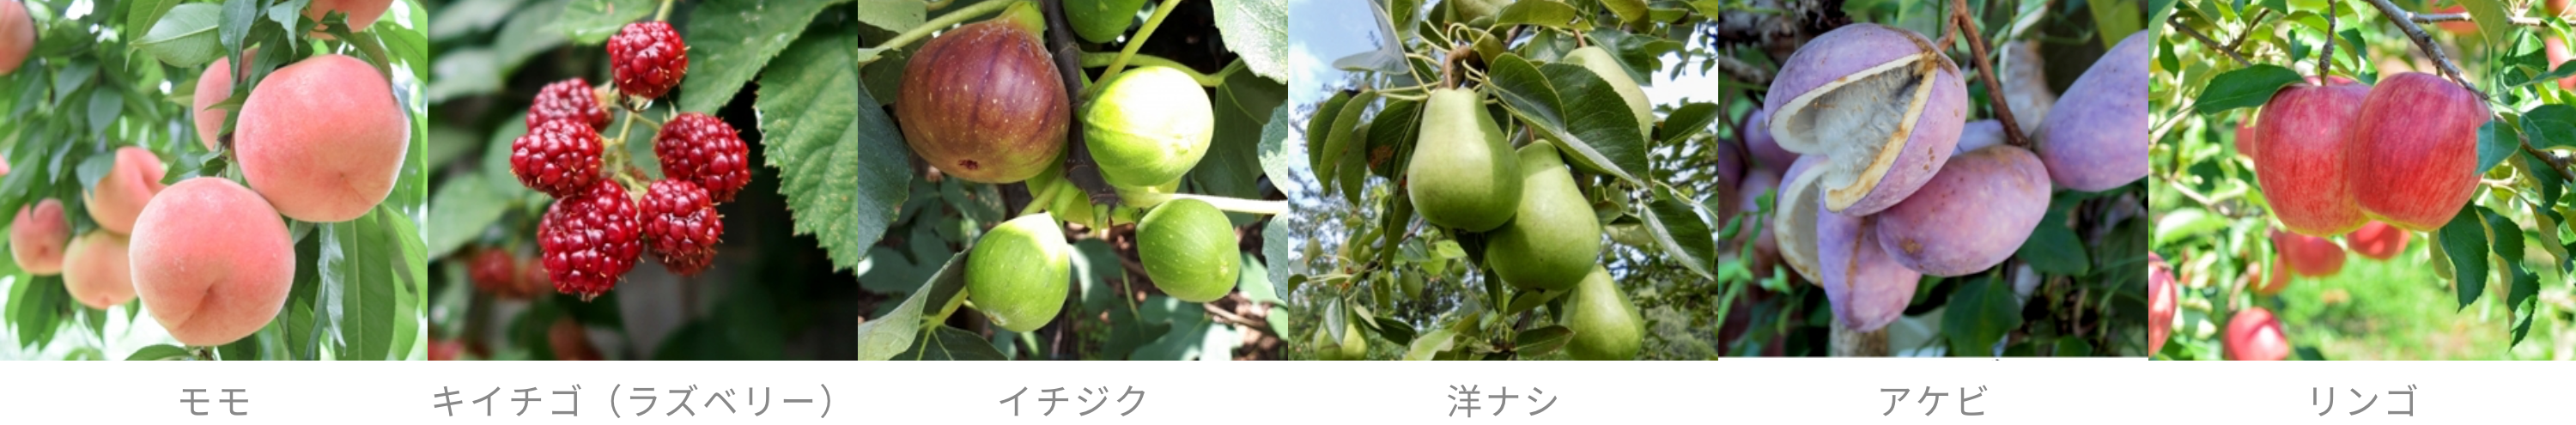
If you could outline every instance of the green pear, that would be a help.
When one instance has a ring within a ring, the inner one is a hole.
[[[1155,286],[1174,298],[1187,302],[1202,303],[1221,298],[1233,291],[1241,270],[1238,242],[1234,229],[1225,214],[1206,202],[1185,198],[1172,200],[1152,209],[1139,222],[1136,229],[1136,247],[1147,276]]]
[[[1407,171],[1409,198],[1419,215],[1432,224],[1479,233],[1496,228],[1512,218],[1522,193],[1519,161],[1506,143],[1501,130],[1487,114],[1479,96],[1474,91],[1446,88],[1433,90],[1426,101],[1419,139]]]
[[[1542,140],[1518,149],[1523,190],[1514,219],[1489,233],[1486,262],[1500,278],[1518,288],[1527,289],[1562,290],[1573,287],[1598,265],[1603,242],[1601,227],[1591,205],[1582,194],[1555,146]]]
[[[1642,335],[1644,331],[1642,318],[1623,292],[1618,288],[1606,269],[1596,266],[1579,284],[1565,306],[1564,325],[1574,333],[1564,349],[1577,360],[1633,360],[1641,350]]]
[[[1318,351],[1317,355],[1320,360],[1335,361],[1365,360],[1368,348],[1366,339],[1356,324],[1346,324],[1344,336],[1338,343],[1332,338],[1330,332],[1319,328],[1315,337],[1314,345]]]
[[[1058,314],[1068,293],[1071,273],[1071,249],[1056,222],[1048,213],[1021,216],[1005,222],[980,237],[969,251],[965,276],[969,300],[997,326],[1016,332],[1029,332],[1044,326]]]

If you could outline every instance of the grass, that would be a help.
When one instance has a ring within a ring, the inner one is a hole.
[[[2350,255],[2341,273],[2323,279],[2301,278],[2276,297],[2255,301],[2275,310],[2296,347],[2313,348],[2327,360],[2479,360],[2546,359],[2565,355],[2562,342],[2570,327],[2546,306],[2521,345],[2512,345],[2511,315],[2503,301],[2502,285],[2490,284],[2486,294],[2462,309],[2449,282],[2436,276],[2424,239],[2419,236],[2403,255],[2384,261]],[[2568,287],[2562,277],[2544,276],[2542,297],[2567,297]]]

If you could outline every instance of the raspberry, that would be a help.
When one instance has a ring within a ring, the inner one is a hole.
[[[518,262],[507,250],[497,249],[485,249],[473,255],[470,260],[468,271],[470,280],[477,289],[505,298],[521,298],[527,295],[519,284],[520,268]]]
[[[546,121],[565,120],[587,125],[595,130],[605,128],[610,122],[611,116],[586,81],[580,78],[573,78],[545,85],[534,99],[526,119],[527,128],[534,130]]]
[[[602,141],[597,132],[589,126],[569,121],[557,120],[542,123],[514,141],[510,168],[523,185],[558,198],[569,198],[601,181]]]
[[[736,129],[720,119],[706,114],[692,112],[680,114],[664,125],[654,142],[654,149],[665,178],[692,182],[705,189],[716,203],[730,202],[738,191],[747,184],[751,177],[747,162],[747,149]]]
[[[655,21],[629,24],[607,42],[606,46],[612,61],[614,81],[624,95],[651,99],[663,96],[685,76],[688,66],[687,47],[680,35],[666,22]]]
[[[633,266],[642,253],[642,220],[634,201],[628,197],[625,187],[613,182],[604,182],[593,186],[580,196],[559,200],[543,215],[538,232],[542,261],[559,293],[579,295],[585,302],[614,287]]]
[[[678,180],[661,180],[651,183],[643,203],[645,234],[651,251],[674,273],[684,276],[692,276],[704,270],[709,264],[715,252],[714,245],[720,241],[723,225],[706,191],[694,183]]]

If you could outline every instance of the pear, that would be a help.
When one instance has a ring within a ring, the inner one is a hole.
[[[1517,208],[1522,191],[1518,160],[1505,142],[1502,132],[1486,113],[1479,96],[1473,91],[1450,88],[1432,90],[1426,101],[1419,141],[1408,165],[1408,195],[1418,214],[1432,224],[1472,232],[1491,230],[1510,220]]]
[[[1604,80],[1617,92],[1640,122],[1641,137],[1651,138],[1656,119],[1648,99],[1623,65],[1605,49],[1597,45],[1577,49],[1567,53],[1562,62],[1569,64],[1581,66],[1590,70]]]
[[[1598,264],[1603,242],[1601,227],[1591,205],[1578,189],[1570,171],[1552,144],[1542,141],[1518,149],[1523,191],[1514,219],[1490,233],[1486,262],[1500,278],[1518,288],[1528,289],[1561,290],[1572,287]]]
[[[1641,317],[1624,293],[1620,291],[1606,269],[1595,265],[1590,272],[1577,286],[1565,306],[1564,323],[1574,333],[1565,348],[1572,357],[1579,360],[1633,360],[1640,351],[1644,329]]]

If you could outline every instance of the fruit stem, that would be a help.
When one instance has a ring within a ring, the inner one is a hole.
[[[1035,214],[1046,209],[1052,205],[1052,201],[1066,185],[1060,179],[1057,184],[1052,184],[1047,187],[1032,194],[1030,203],[1019,211],[1015,217]]]
[[[953,0],[932,0],[925,3],[925,10],[931,10],[933,11],[945,8],[953,3]]]
[[[964,7],[932,19],[882,42],[874,49],[883,50],[897,50],[934,33],[954,25],[998,11],[1010,6],[1028,4],[1025,0],[1019,1],[987,1]]]
[[[1096,82],[1106,82],[1116,76],[1130,59],[1135,56],[1148,39],[1165,19],[1185,0],[1164,0],[1159,4],[1154,12],[1129,40],[1118,56],[1109,63]],[[1097,91],[1101,84],[1092,84],[1086,91],[1086,98]]]
[[[1173,200],[1186,199],[1193,199],[1205,202],[1222,211],[1262,215],[1278,215],[1288,213],[1289,205],[1285,200],[1258,200],[1213,196],[1190,194],[1172,194],[1169,198]]]
[[[1967,8],[1965,0],[1952,1],[1952,19],[1965,35],[1971,48],[1971,52],[1981,80],[1990,89],[2002,87],[1995,76],[1992,61],[1988,59],[1988,51],[1987,44],[1975,25],[1975,19]],[[1997,119],[2001,122],[2009,145],[2028,149],[2033,147],[2033,143],[2022,133],[2005,96],[1990,96],[1990,101]]]
[[[1160,66],[1182,71],[1204,87],[1215,87],[1234,71],[1242,68],[1242,62],[1238,60],[1216,74],[1203,74],[1180,62],[1147,54],[1136,54],[1129,59],[1138,67],[1151,66]],[[1115,62],[1121,54],[1110,52],[1086,52],[1080,54],[1081,66],[1088,68],[1105,67]]]
[[[676,0],[662,0],[656,12],[654,19],[656,21],[666,21],[671,10]]]
[[[2335,18],[2337,1],[2328,0],[2325,18],[2327,25],[2322,51],[2318,58],[2317,73],[2321,81],[2329,80],[2325,77],[2330,76],[2333,59],[2334,49],[2336,43],[2335,36],[2337,23]]]

